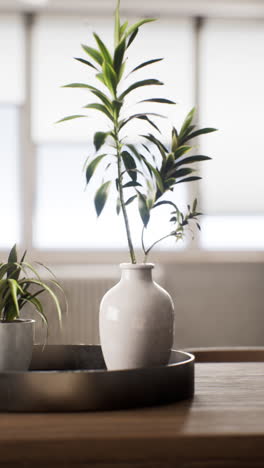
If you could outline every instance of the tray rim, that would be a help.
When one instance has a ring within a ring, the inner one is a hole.
[[[195,355],[191,353],[184,350],[173,349],[170,351],[175,352],[187,357],[188,358],[181,361],[169,363],[165,365],[159,366],[141,367],[129,369],[119,369],[115,370],[99,369],[68,369],[58,370],[54,369],[50,370],[34,370],[20,371],[12,370],[0,372],[0,376],[22,375],[26,375],[53,374],[57,375],[68,374],[92,374],[96,373],[103,374],[116,374],[118,373],[126,375],[126,374],[136,372],[142,372],[165,369],[168,369],[196,363],[195,362]],[[63,347],[72,346],[89,348],[90,347],[96,347],[101,348],[101,345],[61,345],[48,345],[46,346]],[[37,347],[42,347],[42,345],[34,345]]]

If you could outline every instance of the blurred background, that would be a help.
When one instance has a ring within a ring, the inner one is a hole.
[[[201,137],[196,143],[200,154],[211,156],[212,161],[201,164],[199,171],[203,181],[181,187],[173,197],[183,209],[190,200],[198,197],[198,207],[205,214],[201,219],[201,231],[189,236],[181,243],[169,242],[154,251],[149,260],[156,263],[156,278],[172,295],[176,308],[175,343],[176,347],[264,345],[264,188],[263,177],[264,39],[264,0],[132,0],[121,0],[121,17],[132,22],[141,17],[157,17],[158,21],[142,27],[137,38],[129,50],[127,70],[148,59],[164,57],[164,61],[138,72],[138,78],[155,77],[166,83],[159,95],[177,101],[177,106],[152,106],[151,111],[168,114],[168,121],[160,122],[165,143],[169,135],[170,123],[179,128],[188,111],[195,106],[197,123],[201,126],[218,128],[218,132]],[[101,296],[119,277],[118,263],[129,261],[122,219],[115,215],[115,201],[110,199],[100,219],[96,219],[92,195],[94,188],[85,189],[85,179],[82,167],[87,157],[94,154],[92,139],[94,130],[105,130],[106,122],[95,113],[90,118],[55,124],[63,116],[80,113],[81,107],[91,102],[90,94],[80,90],[63,89],[62,85],[73,82],[91,82],[91,72],[72,57],[85,57],[80,45],[93,43],[92,32],[96,31],[108,45],[112,43],[115,0],[0,0],[0,192],[1,202],[0,255],[5,260],[8,251],[16,241],[21,251],[26,248],[30,260],[39,260],[51,267],[63,284],[69,301],[69,313],[62,333],[58,332],[55,317],[50,328],[50,342],[77,343],[98,343],[98,309]],[[167,210],[153,218],[148,239],[167,233]],[[139,247],[140,220],[135,207],[131,206],[130,213],[135,244]],[[137,143],[142,124],[129,127],[130,138]],[[132,93],[135,101],[152,96],[143,89]]]

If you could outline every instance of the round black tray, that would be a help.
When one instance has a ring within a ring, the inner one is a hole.
[[[65,412],[78,411],[109,410],[162,404],[193,397],[194,390],[194,356],[186,352],[173,350],[169,364],[161,367],[145,368],[115,371],[107,371],[105,365],[100,346],[72,345],[47,345],[43,350],[41,346],[34,346],[33,356],[30,370],[26,372],[8,372],[0,373],[0,412],[54,412],[61,411]]]

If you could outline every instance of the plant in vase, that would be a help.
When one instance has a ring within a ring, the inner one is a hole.
[[[48,321],[40,297],[45,292],[49,294],[53,301],[57,312],[60,324],[62,315],[60,303],[59,299],[53,289],[54,286],[62,291],[62,288],[54,278],[50,280],[51,285],[47,284],[39,275],[36,269],[29,263],[25,261],[26,253],[25,251],[20,261],[18,259],[16,245],[14,245],[9,254],[7,262],[0,262],[0,371],[13,370],[27,370],[31,361],[33,345],[33,328],[35,320],[21,319],[21,311],[26,304],[30,304],[39,315],[44,322],[48,333]]]
[[[75,58],[97,76],[100,86],[96,87],[88,83],[71,83],[65,87],[85,89],[97,98],[96,102],[83,106],[88,110],[103,113],[109,121],[109,131],[97,131],[93,136],[95,155],[87,160],[85,167],[87,184],[99,169],[103,170],[104,180],[95,193],[94,202],[97,215],[101,215],[112,187],[116,192],[116,208],[117,214],[121,213],[123,217],[131,263],[121,264],[122,274],[121,281],[103,297],[100,309],[100,334],[103,353],[108,369],[115,369],[162,365],[168,361],[173,339],[173,303],[168,293],[152,281],[151,272],[153,265],[146,262],[149,254],[153,247],[166,238],[172,237],[178,240],[182,239],[187,229],[193,222],[200,228],[198,221],[197,199],[193,201],[192,206],[188,205],[186,212],[182,212],[176,203],[167,197],[179,184],[192,182],[202,178],[194,174],[194,163],[211,159],[207,156],[194,154],[187,155],[193,149],[190,143],[196,136],[216,131],[212,128],[197,129],[193,122],[195,109],[190,110],[179,131],[173,126],[169,144],[162,142],[156,118],[164,116],[151,112],[138,112],[130,114],[126,105],[128,95],[138,88],[157,87],[163,85],[159,80],[150,78],[126,84],[125,70],[128,66],[127,53],[142,26],[154,19],[143,19],[130,26],[127,21],[121,25],[118,0],[115,14],[114,37],[114,49],[112,53],[98,35],[94,32],[95,47],[81,46],[90,59]],[[171,211],[168,222],[170,225],[168,233],[147,246],[145,239],[145,232],[153,212],[165,206],[170,207]],[[141,245],[144,256],[144,263],[137,263],[131,232],[127,206],[132,203],[137,203],[142,223]],[[140,135],[141,143],[137,145],[129,142],[124,132],[128,124],[134,120],[140,120],[148,125],[151,131]],[[156,96],[142,100],[138,104],[149,103],[173,106],[173,101]],[[145,61],[129,71],[129,76],[144,68],[163,60],[159,58]],[[88,116],[82,113],[66,117],[59,122]],[[109,167],[114,167],[114,177],[108,177]]]

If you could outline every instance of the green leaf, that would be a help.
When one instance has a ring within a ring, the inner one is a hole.
[[[189,168],[183,168],[178,170],[177,170],[170,175],[172,175],[177,179],[183,177],[184,177],[192,173],[193,171],[193,169]]]
[[[90,90],[94,90],[95,89],[96,91],[96,88],[90,85],[88,85],[84,83],[69,83],[71,84],[63,85],[62,88],[85,88]]]
[[[143,146],[145,150],[151,155],[152,155],[150,148],[145,144],[142,143],[142,148]],[[154,158],[154,155],[153,156]]]
[[[117,76],[112,66],[106,62],[104,62],[102,67],[104,78],[108,88],[112,93],[115,97],[116,96]]]
[[[126,61],[124,61],[121,66],[119,74],[119,81],[122,77],[126,66]]]
[[[149,98],[151,99],[146,99],[139,101],[139,103],[148,102],[158,103],[171,104],[175,104],[177,103],[168,99],[160,98]]]
[[[128,48],[132,43],[136,37],[138,33],[138,27],[129,37],[127,47]],[[128,37],[127,34],[126,37]]]
[[[20,266],[23,271],[25,271],[25,275],[27,273],[26,270],[27,269],[31,271],[36,277],[36,279],[37,277],[40,281],[41,279],[38,273],[34,267],[30,264],[26,262],[23,262]]]
[[[213,159],[207,156],[199,155],[194,155],[196,156],[191,156],[183,159],[176,164],[175,167],[176,168],[181,166],[182,165],[199,162],[207,160],[209,160]]]
[[[114,55],[114,57],[113,66],[117,76],[119,77],[120,76],[121,66],[123,61],[124,55],[126,48],[126,41],[124,38],[119,44],[115,50]]]
[[[128,182],[122,186],[124,187],[122,188],[134,187],[138,187],[136,186],[140,187],[143,185],[136,181],[130,181]]]
[[[176,182],[176,184],[187,182],[191,182],[194,181],[199,180],[202,178],[198,176],[191,176],[193,177],[188,177],[184,179],[180,179],[182,180]]]
[[[167,158],[165,162],[164,168],[165,169],[161,171],[165,173],[165,174],[173,167],[175,162],[173,153],[169,153],[167,156]]]
[[[5,308],[4,313],[5,320],[11,321],[16,319],[18,317],[17,314],[16,309],[13,303],[8,302]]]
[[[161,193],[165,192],[164,191],[164,187],[162,178],[158,170],[150,163],[146,160],[144,160],[144,161],[147,166],[151,171],[154,174],[157,186]]]
[[[80,62],[88,66],[89,66],[98,71],[98,68],[96,67],[90,62],[84,59],[78,57],[74,57],[75,60]]]
[[[180,140],[184,133],[191,123],[192,122],[195,111],[195,108],[193,108],[187,115],[184,121],[180,131],[179,138],[180,138]]]
[[[9,263],[4,263],[6,264],[2,264],[0,268],[0,281],[2,280],[4,276],[8,271],[12,269],[12,271],[14,271],[14,267],[13,265]],[[0,283],[1,285],[1,281]],[[13,273],[12,274],[13,276]]]
[[[184,142],[182,141],[186,141],[189,139],[186,139],[187,135],[188,135],[195,129],[196,125],[190,125],[185,131],[182,135],[180,141],[179,139],[180,143],[180,145]]]
[[[7,277],[8,278],[12,278],[16,280],[18,279],[20,272],[19,266],[17,263],[17,250],[16,243],[12,248],[9,254],[8,259],[8,264],[7,262],[8,267],[6,271]]]
[[[155,137],[154,135],[150,134],[146,135],[139,135],[145,138],[156,146],[159,150],[163,159],[167,158],[166,157],[166,153],[168,153],[168,149],[164,146],[162,142]]]
[[[133,157],[131,155],[128,151],[122,151],[121,155],[126,169],[129,175],[133,181],[136,181],[137,179],[136,164]]]
[[[171,178],[166,179],[165,183],[166,189],[167,190],[169,189],[170,191],[175,184],[176,180],[174,177],[169,177]]]
[[[103,83],[104,86],[108,87],[104,77],[103,73],[98,73],[97,75],[96,73],[96,78]]]
[[[204,129],[197,130],[192,133],[191,133],[184,138],[182,142],[183,143],[200,135],[205,134],[206,134],[217,131],[217,129],[213,128],[202,128]]]
[[[72,116],[68,116],[62,119],[61,119],[55,123],[60,123],[66,121],[78,118],[88,117],[85,115],[70,115]]]
[[[20,262],[21,264],[24,260],[27,253],[27,250],[25,250],[21,258]]]
[[[96,103],[92,103],[85,106],[83,107],[89,109],[94,109],[99,111],[103,113],[112,121],[113,121],[113,118],[109,111],[104,105]]]
[[[20,313],[19,308],[17,295],[22,292],[23,294],[23,290],[17,282],[16,280],[12,279],[7,279],[10,290],[12,299],[16,312],[16,316],[19,317]]]
[[[174,152],[174,156],[175,160],[179,159],[180,157],[191,150],[193,148],[190,146],[185,145],[187,146],[182,146],[178,147],[178,149]]]
[[[60,304],[56,295],[53,291],[48,285],[43,282],[36,279],[28,278],[20,282],[20,284],[29,284],[27,283],[39,285],[42,288],[46,290],[52,299],[55,305],[57,311],[60,324],[61,324],[62,318],[62,314]]]
[[[101,185],[101,186],[97,191],[95,195],[95,199],[94,200],[96,212],[98,217],[99,217],[105,205],[108,196],[111,183],[111,181],[108,181]]]
[[[197,207],[197,199],[196,197],[193,203],[192,211],[195,212]]]
[[[52,271],[51,269],[41,262],[36,262],[36,263],[47,271],[53,278],[57,283],[56,285],[60,288],[59,289],[64,292],[62,287],[61,287],[57,281],[57,277],[56,276]]]
[[[105,45],[98,35],[95,33],[93,33],[93,35],[96,41],[102,55],[106,63],[112,64],[112,58],[110,53]]]
[[[159,59],[154,59],[146,61],[137,66],[133,69],[132,70],[130,73],[132,73],[144,67],[149,65],[163,60],[163,58],[157,58]]]
[[[120,28],[120,39],[121,39],[128,25],[128,20],[127,22],[126,20]]]
[[[157,117],[164,118],[164,116],[160,114],[154,113],[138,113],[133,115],[132,115],[128,118],[120,122],[120,124],[119,129],[123,128],[127,123],[134,119],[138,119],[145,120],[151,125],[160,133],[160,131],[156,124],[151,120],[147,117],[150,115]]]
[[[114,35],[114,39],[115,47],[117,46],[120,40],[120,0],[117,0],[117,3],[115,11],[115,18]]]
[[[102,103],[106,105],[111,114],[113,111],[113,107],[111,102],[108,98],[102,91],[95,89],[91,91],[91,92],[100,99]]]
[[[17,261],[17,248],[15,243],[11,250],[8,257],[8,263],[16,263]]]
[[[99,51],[98,51],[95,49],[82,44],[82,47],[85,52],[91,57],[100,65],[102,65],[103,61],[103,58]]]
[[[105,142],[106,139],[109,134],[108,132],[96,132],[94,135],[94,145],[97,151],[102,147]]]
[[[177,150],[179,143],[178,135],[177,131],[175,127],[173,127],[172,132],[172,141],[171,148],[173,153],[175,153]]]
[[[147,121],[148,123],[160,133],[161,133],[157,125],[145,114],[146,115],[140,115],[136,117],[138,119]],[[162,117],[164,116],[159,116]]]
[[[164,201],[160,201],[156,203],[154,203],[156,204],[152,207],[155,208],[162,205],[170,205],[176,210],[178,210],[177,206],[172,202],[171,201],[163,200]]]
[[[136,192],[138,193],[138,205],[139,211],[144,227],[147,227],[150,217],[149,209],[147,203],[146,197],[142,194],[140,192]]]
[[[152,183],[152,181],[148,180],[147,181],[147,205],[149,210],[151,210],[152,209],[155,202],[156,196],[156,188]]]
[[[125,203],[126,206],[133,202],[137,197],[137,195],[133,195],[135,196],[131,196]]]
[[[139,81],[131,85],[120,95],[119,99],[122,100],[123,100],[124,97],[132,91],[140,87],[154,85],[163,85],[163,83],[156,79],[147,79],[145,80]]]
[[[151,18],[145,18],[147,19],[143,19],[132,25],[127,31],[126,36],[129,36],[140,27],[145,24],[151,22],[155,21],[157,19]]]
[[[126,144],[127,147],[131,150],[138,160],[140,163],[142,160],[142,155],[137,151],[136,147],[132,144]]]
[[[107,154],[103,154],[98,156],[87,166],[86,173],[86,183],[88,184],[96,169],[98,165],[106,155]]]

